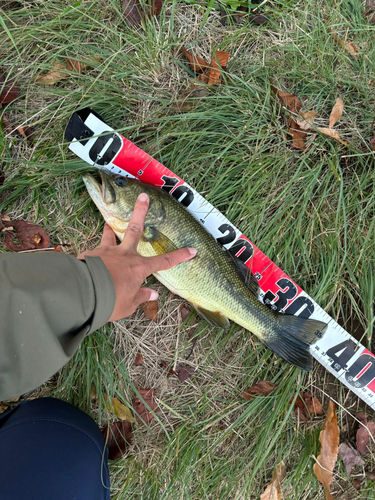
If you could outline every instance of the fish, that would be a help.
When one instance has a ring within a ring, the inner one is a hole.
[[[118,237],[122,241],[133,212],[136,200],[141,193],[146,193],[149,197],[149,207],[145,220],[143,233],[137,248],[138,254],[147,257],[163,254],[184,247],[193,247],[198,251],[195,257],[168,270],[155,273],[155,277],[171,291],[188,301],[203,318],[216,327],[226,329],[230,328],[230,320],[236,323],[253,334],[270,349],[287,362],[306,371],[312,370],[314,362],[309,348],[325,331],[327,324],[317,320],[274,312],[258,300],[259,284],[248,267],[222,247],[178,201],[161,189],[134,179],[109,174],[101,170],[101,183],[88,173],[83,176],[84,183],[90,196],[106,221]]]

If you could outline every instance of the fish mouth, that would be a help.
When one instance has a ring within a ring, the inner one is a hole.
[[[103,172],[99,171],[101,183],[89,174],[83,174],[83,180],[88,191],[90,195],[94,201],[100,197],[103,202],[107,205],[116,202],[116,193],[110,181],[110,177]]]

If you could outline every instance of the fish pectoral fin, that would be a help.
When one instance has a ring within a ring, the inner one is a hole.
[[[179,248],[166,236],[153,226],[146,226],[142,236],[142,240],[151,244],[155,252],[159,255],[174,251]]]
[[[230,328],[230,323],[228,318],[219,311],[211,311],[203,308],[193,303],[191,304],[197,312],[200,315],[208,322],[214,326],[219,328],[226,329]]]
[[[229,255],[236,267],[239,275],[241,279],[247,288],[253,293],[256,298],[258,298],[260,290],[259,284],[256,278],[249,268],[237,257],[233,255],[228,251]]]

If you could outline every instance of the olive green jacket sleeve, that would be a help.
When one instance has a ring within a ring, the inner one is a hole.
[[[116,298],[114,285],[111,276],[100,257],[86,257],[85,263],[69,255],[55,252],[38,252],[26,254],[0,254],[0,401],[18,396],[37,387],[48,379],[70,360],[84,337],[105,324],[113,312]]]

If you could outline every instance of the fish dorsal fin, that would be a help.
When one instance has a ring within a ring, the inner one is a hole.
[[[228,318],[219,311],[211,311],[203,308],[193,303],[191,304],[197,312],[200,315],[208,322],[214,326],[219,328],[226,329],[230,328],[230,323]]]
[[[254,294],[258,299],[260,290],[259,284],[256,278],[249,268],[236,256],[232,255],[230,251],[227,251],[227,253],[236,267],[239,275],[241,279],[247,288]]]
[[[156,227],[152,226],[146,226],[142,236],[142,240],[151,244],[155,252],[159,255],[174,251],[178,249],[178,248],[169,238],[159,231]]]

